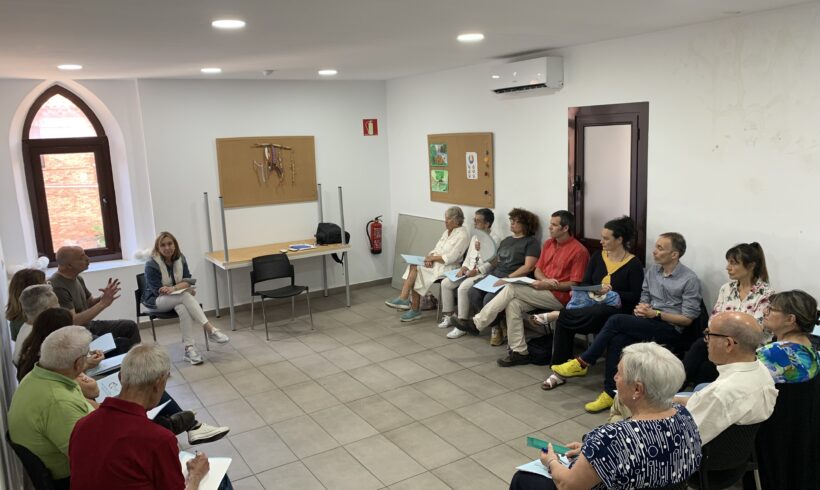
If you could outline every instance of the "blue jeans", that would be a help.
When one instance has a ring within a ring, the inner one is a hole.
[[[677,340],[679,333],[673,325],[658,319],[650,319],[624,314],[617,314],[609,318],[590,346],[580,357],[585,362],[592,365],[607,351],[604,379],[604,389],[609,395],[614,397],[615,391],[615,383],[614,379],[623,349],[627,346],[636,343],[651,341],[664,345],[669,345]]]

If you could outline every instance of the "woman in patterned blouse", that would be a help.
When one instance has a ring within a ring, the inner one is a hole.
[[[800,383],[814,378],[820,371],[820,361],[817,350],[811,343],[810,336],[815,326],[820,320],[820,314],[817,310],[817,300],[802,290],[793,290],[772,295],[764,319],[764,326],[771,330],[777,340],[758,349],[758,358],[769,370],[776,383]]]
[[[518,471],[509,488],[518,490],[566,488],[603,489],[623,489],[664,487],[685,481],[699,468],[701,457],[701,441],[695,422],[685,407],[672,403],[672,399],[684,378],[683,365],[670,351],[653,342],[632,344],[624,349],[615,379],[617,388],[623,404],[632,410],[632,419],[600,426],[585,435],[583,444],[575,442],[568,445],[572,450],[566,455],[573,460],[568,467],[561,463],[550,444],[548,450],[541,453],[541,463],[551,472],[552,480],[540,475]]]
[[[769,298],[774,292],[768,282],[768,275],[763,248],[756,242],[739,244],[732,247],[725,254],[727,264],[726,269],[730,280],[720,288],[717,300],[711,312],[711,316],[728,311],[737,311],[753,315],[758,322],[763,323],[764,312],[769,302]],[[702,337],[692,344],[684,359],[684,366],[687,376],[687,383],[694,385],[713,381],[718,375],[715,365],[709,360],[705,342]],[[767,340],[771,337],[767,331]]]

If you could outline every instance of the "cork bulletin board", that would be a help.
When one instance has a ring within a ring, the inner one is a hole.
[[[494,174],[493,133],[455,133],[428,135],[427,147],[428,151],[428,173],[430,185],[430,195],[432,201],[480,207],[494,208]]]
[[[277,137],[261,137],[221,138],[216,139],[220,192],[226,208],[312,201],[317,200],[317,191],[314,136],[299,136]]]

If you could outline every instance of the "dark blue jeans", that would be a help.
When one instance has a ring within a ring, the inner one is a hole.
[[[485,306],[498,294],[496,293],[490,293],[473,287],[468,291],[468,295],[472,310],[476,313],[480,311]],[[493,326],[497,325],[500,319],[496,317],[491,324]]]
[[[614,377],[623,349],[627,346],[635,343],[651,341],[664,345],[669,345],[677,340],[679,333],[673,325],[657,319],[650,319],[624,314],[618,314],[609,318],[590,346],[580,357],[585,362],[592,365],[607,351],[604,379],[604,389],[609,395],[614,397],[615,385]]]

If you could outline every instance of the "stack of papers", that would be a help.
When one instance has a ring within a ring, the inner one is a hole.
[[[501,279],[509,283],[530,284],[534,283],[536,281],[535,280],[529,277],[524,276],[522,277],[509,277]]]
[[[208,459],[209,465],[209,471],[201,481],[199,486],[199,490],[217,490],[222,480],[226,474],[233,459],[222,457],[213,457]],[[195,454],[189,452],[181,451],[179,457],[183,474],[186,479],[188,475],[187,462],[195,457]]]
[[[105,359],[101,361],[99,365],[86,371],[87,376],[95,377],[103,375],[115,370],[119,369],[126,354],[122,354],[117,356]]]
[[[493,285],[500,279],[493,275],[487,275],[485,278],[478,282],[472,286],[480,290],[491,293],[496,293],[506,285],[497,286]]]

